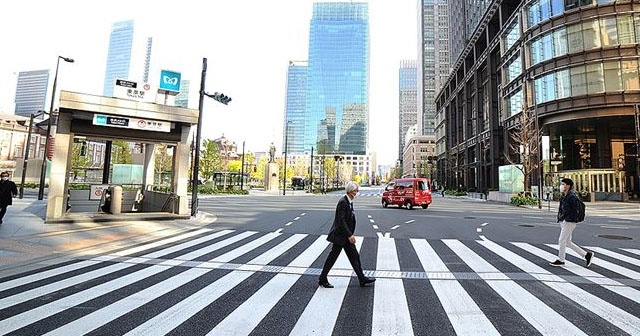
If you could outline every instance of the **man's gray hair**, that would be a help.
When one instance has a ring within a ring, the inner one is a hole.
[[[354,190],[359,188],[359,186],[356,182],[352,181],[350,181],[346,184],[345,191],[347,193],[348,193]]]

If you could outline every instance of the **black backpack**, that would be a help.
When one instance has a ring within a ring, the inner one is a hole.
[[[578,197],[576,195],[578,208],[577,218],[577,222],[580,222],[584,221],[585,217],[585,205],[583,201]]]

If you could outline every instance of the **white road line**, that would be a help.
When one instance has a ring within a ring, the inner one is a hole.
[[[228,262],[236,258],[241,256],[250,251],[258,247],[279,236],[281,234],[273,232],[274,233],[268,233],[261,237],[254,240],[235,249],[213,259],[210,261],[217,262]]]
[[[327,289],[319,287],[313,297],[307,304],[305,309],[299,318],[290,335],[295,336],[309,335],[311,334],[320,336],[324,335],[331,336],[345,295],[350,281],[350,277],[337,277],[329,281],[336,287],[332,289]]]
[[[598,257],[598,253],[606,254],[602,251],[597,251],[596,255],[593,259],[592,263],[599,266],[632,279],[640,279],[640,273],[618,265],[602,259]],[[573,250],[567,248],[567,253],[582,258],[576,254]],[[558,245],[550,244],[546,245],[558,250]]]
[[[603,248],[597,247],[589,247],[589,249],[593,251],[622,261],[633,265],[640,265],[640,260],[631,257],[615,252],[607,250]]]
[[[285,224],[285,226],[289,226],[294,222],[289,222]]]
[[[516,282],[511,280],[505,275],[503,280],[485,280],[488,285],[498,294],[502,297],[526,320],[543,335],[586,335],[585,333],[528,291],[520,286]],[[477,273],[502,273],[477,254],[467,246],[456,240],[443,240],[461,259]],[[489,242],[481,242],[485,247]]]
[[[294,220],[295,221],[299,220],[301,218],[299,217],[295,217]]]
[[[413,222],[416,220],[409,220],[407,221],[403,222],[406,224],[408,224]]]
[[[623,248],[622,249],[622,250],[638,255],[640,255],[640,249]]]
[[[400,227],[399,225],[395,225],[389,229],[394,230]]]
[[[457,280],[431,280],[430,282],[448,317],[456,333],[462,335],[499,335],[499,333],[480,309],[475,302],[464,289]],[[450,271],[435,251],[426,240],[418,239],[409,239],[420,261],[425,272],[448,272]]]
[[[300,216],[304,216],[307,214],[305,213],[301,213]]]
[[[370,220],[369,219],[370,223],[375,223],[375,220],[371,219]]]
[[[378,225],[372,225],[372,228],[376,230],[380,229],[379,228]]]
[[[480,241],[479,243],[486,247],[506,260],[529,274],[551,288],[599,316],[630,334],[636,335],[640,335],[640,318],[636,317],[596,296],[570,283],[564,281],[561,277],[554,275],[545,269],[539,266],[495,243],[490,241]]]
[[[485,226],[489,224],[490,223],[484,222],[486,223],[482,223],[481,226]]]
[[[478,228],[477,227],[476,232],[481,233],[482,232],[482,228]]]
[[[267,264],[274,259],[274,256],[279,256],[283,254],[298,243],[308,235],[306,234],[296,234],[291,236],[268,251],[257,257],[252,260],[250,264],[266,265]]]

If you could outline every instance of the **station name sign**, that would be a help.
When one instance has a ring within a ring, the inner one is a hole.
[[[138,101],[143,102],[155,102],[155,96],[151,88],[150,84],[146,83],[139,83],[135,81],[120,79],[116,79],[115,82],[113,94],[114,97]]]
[[[147,119],[143,119],[128,117],[115,116],[100,114],[93,114],[93,125],[111,127],[125,128],[148,131],[166,132],[170,132],[170,122]]]

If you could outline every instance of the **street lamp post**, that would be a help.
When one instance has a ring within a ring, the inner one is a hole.
[[[244,190],[244,180],[245,162],[245,141],[243,141],[242,146],[242,153],[241,172],[241,180],[240,182],[241,186],[241,190]]]
[[[33,123],[35,117],[42,115],[46,112],[42,111],[38,111],[38,113],[31,113],[30,116],[29,122],[27,139],[26,139],[24,155],[22,172],[21,181],[19,192],[19,198],[22,199],[24,194],[24,187],[28,160],[29,156],[30,147],[32,131]]]
[[[284,157],[283,184],[283,195],[286,195],[286,190],[287,170],[286,172],[287,166],[287,158],[288,146],[288,142],[289,124],[292,122],[288,120],[285,124],[285,148]]]
[[[58,56],[51,97],[50,111],[47,125],[44,154],[42,164],[40,179],[39,183],[38,200],[42,200],[44,196],[44,187],[46,175],[46,165],[47,159],[49,155],[49,151],[51,132],[55,98],[59,65],[61,59],[66,62],[73,63],[74,59],[62,56]]]

